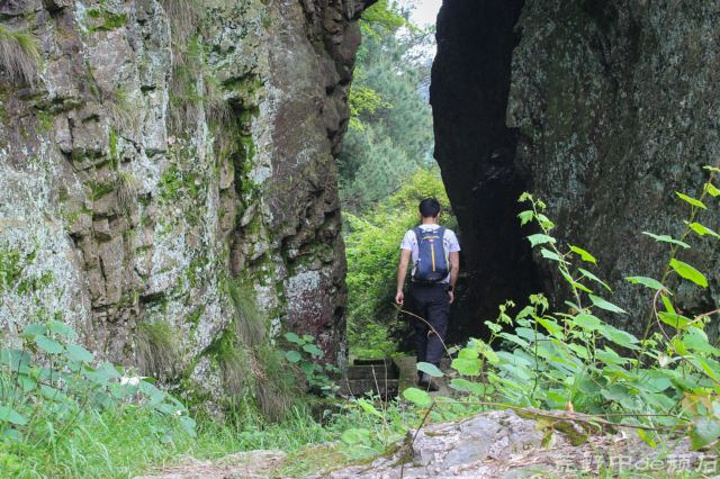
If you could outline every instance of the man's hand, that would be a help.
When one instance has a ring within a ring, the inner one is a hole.
[[[451,305],[454,301],[454,293],[453,291],[449,291],[448,293],[450,298],[449,302]]]
[[[399,290],[396,295],[395,300],[397,305],[402,306],[403,306],[404,302],[404,294],[402,290]]]

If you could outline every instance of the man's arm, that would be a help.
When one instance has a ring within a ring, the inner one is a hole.
[[[451,266],[450,279],[450,284],[454,290],[457,283],[460,267],[460,261],[459,252],[450,252],[449,257]],[[450,299],[451,304],[454,300],[454,291],[449,291]]]
[[[411,254],[411,250],[406,249],[402,249],[399,263],[397,273],[397,283],[396,302],[399,306],[403,306],[404,302],[404,296],[403,289],[405,282],[408,267],[410,260]]]

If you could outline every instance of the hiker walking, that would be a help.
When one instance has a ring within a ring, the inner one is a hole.
[[[412,312],[426,320],[432,327],[418,319],[414,319],[417,354],[417,361],[430,363],[439,366],[444,349],[443,344],[449,321],[449,306],[454,300],[454,291],[459,271],[459,242],[454,232],[439,225],[438,220],[442,209],[436,198],[426,198],[418,204],[422,224],[406,232],[401,244],[401,253],[397,276],[397,286],[396,303],[403,307],[405,298],[403,291],[409,262],[412,258],[411,286],[409,290]],[[438,389],[437,384],[427,374],[419,373],[419,385],[433,391]]]

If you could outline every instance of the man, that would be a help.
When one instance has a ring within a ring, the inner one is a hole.
[[[401,245],[401,255],[397,273],[397,286],[396,303],[402,307],[405,299],[403,291],[409,262],[412,258],[411,286],[409,291],[413,312],[432,325],[432,330],[424,321],[414,318],[418,362],[426,362],[439,366],[444,350],[443,344],[449,321],[449,306],[454,300],[454,291],[459,271],[459,243],[455,234],[452,230],[441,227],[438,223],[441,209],[438,201],[434,198],[426,198],[419,203],[421,222],[419,226],[406,232]],[[433,391],[438,389],[438,385],[427,374],[419,373],[419,385]]]

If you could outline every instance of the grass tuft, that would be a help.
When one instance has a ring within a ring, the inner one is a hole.
[[[0,25],[0,69],[5,71],[13,82],[28,84],[32,85],[35,80],[40,59],[40,55],[37,38],[33,35],[26,32],[16,31]]]
[[[158,378],[167,378],[172,377],[177,373],[176,368],[180,352],[177,334],[168,323],[160,321],[152,323],[142,323],[138,325],[136,347],[138,366],[143,374]]]

